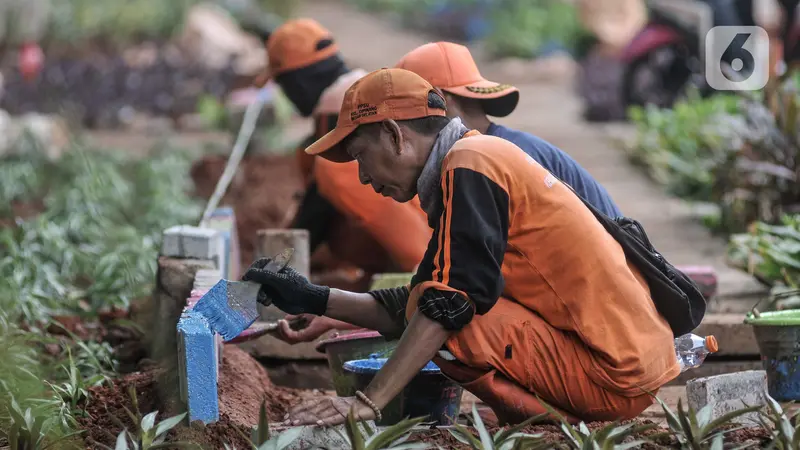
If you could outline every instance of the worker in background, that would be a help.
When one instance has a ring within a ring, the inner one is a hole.
[[[482,133],[503,138],[513,143],[561,180],[567,183],[582,197],[598,209],[612,218],[623,215],[604,187],[597,182],[589,173],[564,151],[536,136],[494,123],[486,116],[505,117],[512,113],[519,102],[519,93],[516,87],[487,80],[481,75],[473,58],[467,47],[449,42],[437,42],[423,45],[406,54],[395,67],[415,72],[435,87],[443,91],[448,105],[447,114],[449,118],[460,117],[466,126]]]
[[[51,16],[51,0],[0,0],[0,40],[3,50],[17,51],[17,67],[24,79],[32,82],[42,70],[44,62],[44,55],[39,43],[47,31]]]
[[[399,204],[376,194],[358,182],[357,163],[337,165],[304,153],[305,146],[297,151],[298,162],[308,187],[291,227],[309,230],[311,253],[322,243],[327,242],[336,256],[370,273],[399,271],[410,272],[422,257],[431,232],[425,218],[417,203]],[[313,117],[315,128],[307,143],[319,138],[335,126],[344,93],[349,86],[365,74],[364,70],[348,68],[340,55],[338,46],[328,30],[312,19],[299,19],[285,22],[271,33],[266,42],[268,61],[267,71],[256,79],[256,85],[263,86],[270,79],[274,80],[303,117]],[[359,228],[364,239],[372,241],[374,250],[364,255],[356,251],[352,242],[336,242],[328,239],[332,230],[346,221],[346,226]],[[371,254],[388,255],[376,263]]]
[[[493,123],[487,116],[504,117],[512,113],[519,102],[519,91],[515,87],[486,80],[481,75],[468,49],[464,46],[447,42],[438,42],[423,45],[406,54],[396,66],[416,73],[444,92],[447,102],[447,116],[451,118],[460,117],[466,126],[482,133],[499,137],[514,143],[540,164],[561,180],[567,183],[582,197],[586,199],[599,210],[612,217],[623,215],[608,193],[587,171],[565,152],[538,137]],[[305,316],[308,327],[294,331],[285,320],[280,322],[279,338],[290,343],[313,341],[330,330],[351,330],[359,327],[322,317]]]
[[[516,423],[546,411],[539,398],[574,420],[605,421],[634,418],[654,401],[650,395],[679,374],[670,325],[657,311],[641,273],[628,262],[621,247],[574,192],[513,143],[469,129],[458,119],[446,118],[446,102],[440,91],[412,72],[397,68],[374,71],[348,88],[336,127],[305,151],[336,162],[358,161],[360,181],[385,197],[404,204],[417,196],[434,230],[424,256],[409,286],[360,294],[313,284],[290,268],[278,274],[265,269],[268,259],[256,261],[242,278],[262,284],[262,290],[283,312],[318,314],[376,330],[388,337],[401,336],[398,347],[366,389],[352,397],[313,399],[292,409],[284,425],[342,424],[352,407],[357,420],[374,419],[431,358],[446,375],[491,406],[502,422]]]

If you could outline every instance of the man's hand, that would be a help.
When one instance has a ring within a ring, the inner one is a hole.
[[[349,412],[353,407],[356,421],[374,420],[376,416],[374,411],[370,407],[359,400],[355,397],[326,397],[310,400],[292,409],[286,416],[284,422],[279,425],[289,427],[308,425],[328,426],[341,424],[345,422]]]
[[[326,286],[320,286],[310,283],[309,280],[290,267],[286,267],[278,273],[265,269],[266,265],[270,262],[271,258],[262,258],[253,263],[248,269],[241,280],[262,284],[258,299],[263,305],[269,297],[278,308],[287,313],[292,314],[308,313],[322,316],[326,310],[330,289]]]
[[[301,314],[299,315],[288,315],[283,319],[278,322],[279,326],[277,337],[283,341],[292,344],[314,341],[325,333],[336,328],[341,322],[322,316],[318,316],[311,314]],[[304,318],[306,325],[305,327],[297,330],[291,328],[289,321]]]

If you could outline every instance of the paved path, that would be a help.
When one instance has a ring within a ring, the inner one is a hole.
[[[724,309],[732,304],[727,298],[764,290],[748,276],[726,266],[724,262],[725,241],[713,237],[702,225],[690,216],[690,211],[680,201],[670,198],[627,161],[623,153],[610,141],[606,128],[586,124],[580,119],[581,105],[569,78],[556,82],[526,82],[520,79],[518,69],[512,78],[521,91],[520,105],[512,115],[497,122],[541,136],[569,153],[606,187],[625,214],[640,220],[646,228],[655,246],[677,265],[712,265],[717,269],[720,279],[720,296],[725,302],[713,305],[714,309]],[[388,21],[357,11],[338,0],[306,0],[297,14],[314,17],[331,30],[338,41],[345,57],[353,65],[369,70],[391,66],[410,49],[435,39],[403,30]],[[479,63],[482,73],[503,82],[505,64],[500,63]],[[750,305],[752,296],[746,295],[745,305]]]

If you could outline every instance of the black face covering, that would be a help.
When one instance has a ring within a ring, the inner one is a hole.
[[[316,106],[323,91],[329,87],[341,76],[350,71],[338,55],[334,56],[301,69],[291,71],[276,76],[275,80],[289,99],[295,106],[302,116],[309,117]]]

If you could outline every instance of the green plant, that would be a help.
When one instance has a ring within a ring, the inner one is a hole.
[[[411,419],[406,419],[386,428],[380,432],[372,429],[367,423],[363,423],[363,434],[355,418],[353,408],[348,414],[345,424],[346,436],[352,450],[405,450],[424,449],[429,448],[429,445],[421,442],[407,442],[412,433],[412,429],[423,422],[427,418],[423,417]]]
[[[660,109],[653,106],[629,108],[628,115],[637,128],[637,137],[635,143],[626,149],[632,162],[644,167],[650,177],[667,188],[669,192],[680,197],[700,201],[713,201],[714,169],[729,158],[730,153],[738,151],[742,145],[738,136],[739,130],[744,127],[744,120],[739,113],[741,101],[739,97],[727,95],[717,95],[709,98],[692,97],[676,102],[672,109]]]
[[[524,449],[531,450],[548,448],[549,444],[544,440],[540,434],[531,434],[520,431],[532,423],[542,420],[546,415],[534,416],[519,424],[507,429],[502,429],[491,435],[485,426],[473,403],[471,421],[478,434],[477,438],[465,427],[455,422],[453,429],[448,430],[457,440],[475,450],[520,450]]]
[[[49,367],[42,362],[37,350],[45,340],[37,331],[26,331],[10,320],[5,311],[0,311],[0,362],[0,429],[9,432],[15,429],[15,422],[20,433],[27,424],[19,419],[27,415],[29,410],[34,421],[40,417],[51,419],[46,425],[42,424],[38,432],[45,436],[43,440],[47,442],[53,442],[73,432],[75,424],[69,409],[60,398],[41,381],[49,376]],[[68,441],[60,440],[62,447],[67,448]],[[25,428],[30,431],[36,431],[31,428]]]
[[[269,423],[266,407],[266,399],[263,399],[260,406],[259,413],[259,423],[252,431],[251,436],[247,436],[237,429],[245,440],[249,442],[252,450],[281,450],[289,446],[299,437],[302,432],[302,428],[298,427],[285,430],[274,437],[270,436]],[[226,450],[234,450],[236,448],[226,443],[225,446]]]
[[[35,167],[47,181],[45,188],[23,196],[43,200],[43,210],[38,216],[19,222],[16,227],[0,227],[0,308],[16,319],[19,315],[30,323],[44,321],[52,314],[92,311],[109,306],[127,307],[131,300],[149,295],[153,282],[161,232],[168,226],[195,221],[201,212],[199,203],[189,197],[189,178],[175,175],[188,172],[190,160],[187,154],[174,148],[157,147],[149,158],[134,158],[117,152],[89,150],[76,143],[55,166],[42,160]],[[0,160],[0,167],[11,173],[27,173],[26,165],[16,160]],[[0,179],[0,193],[17,191],[13,186],[19,175]]]
[[[660,399],[656,398],[665,413],[667,424],[670,431],[678,441],[682,448],[694,450],[716,449],[720,448],[724,434],[739,428],[727,428],[732,420],[745,414],[760,410],[759,406],[743,408],[726,414],[712,421],[712,405],[708,405],[696,412],[691,406],[685,411],[680,400],[677,406],[677,413],[673,411]],[[650,439],[656,439],[664,435],[652,435]]]
[[[581,422],[577,427],[566,423],[562,423],[561,428],[562,432],[567,439],[567,446],[572,449],[579,450],[622,450],[639,447],[647,441],[642,439],[634,440],[627,442],[622,442],[642,432],[652,430],[658,426],[654,424],[639,425],[632,423],[621,425],[617,422],[612,423],[603,427],[591,431],[585,423]]]
[[[51,430],[57,424],[55,419],[42,413],[36,414],[29,407],[23,412],[16,400],[12,397],[9,411],[11,415],[11,421],[7,431],[0,427],[0,435],[7,440],[9,450],[46,450],[83,432],[80,431],[64,434],[54,439],[49,438]]]
[[[768,412],[762,412],[761,423],[765,429],[772,430],[773,439],[767,448],[781,450],[795,450],[800,448],[800,430],[798,430],[797,418],[800,412],[796,410],[788,413],[783,409],[779,403],[769,396],[767,396],[767,402]]]
[[[555,0],[504,0],[501,6],[492,8],[491,16],[492,30],[485,40],[487,49],[498,58],[507,56],[529,58],[536,55],[543,46],[551,42],[559,44],[573,51],[586,34],[578,18],[575,6],[566,2]]]
[[[61,399],[69,406],[69,410],[73,412],[77,409],[77,404],[89,398],[88,388],[102,384],[106,379],[104,375],[97,374],[85,379],[78,368],[69,352],[69,366],[61,366],[67,375],[67,381],[59,385],[54,384],[48,381],[45,381]]]
[[[790,289],[800,289],[800,214],[792,216],[784,216],[778,225],[771,225],[761,222],[754,223],[750,228],[750,232],[731,236],[727,254],[729,264],[740,269],[747,271],[768,285],[784,285]]]
[[[130,386],[128,393],[132,402],[134,412],[123,406],[126,413],[136,428],[133,432],[129,431],[123,422],[109,413],[109,418],[123,429],[117,436],[114,450],[152,450],[168,448],[185,448],[203,450],[198,444],[187,442],[165,442],[168,432],[180,423],[186,416],[186,412],[168,418],[156,424],[157,410],[142,416],[139,410],[135,389]],[[101,444],[96,444],[108,450],[112,449]]]

